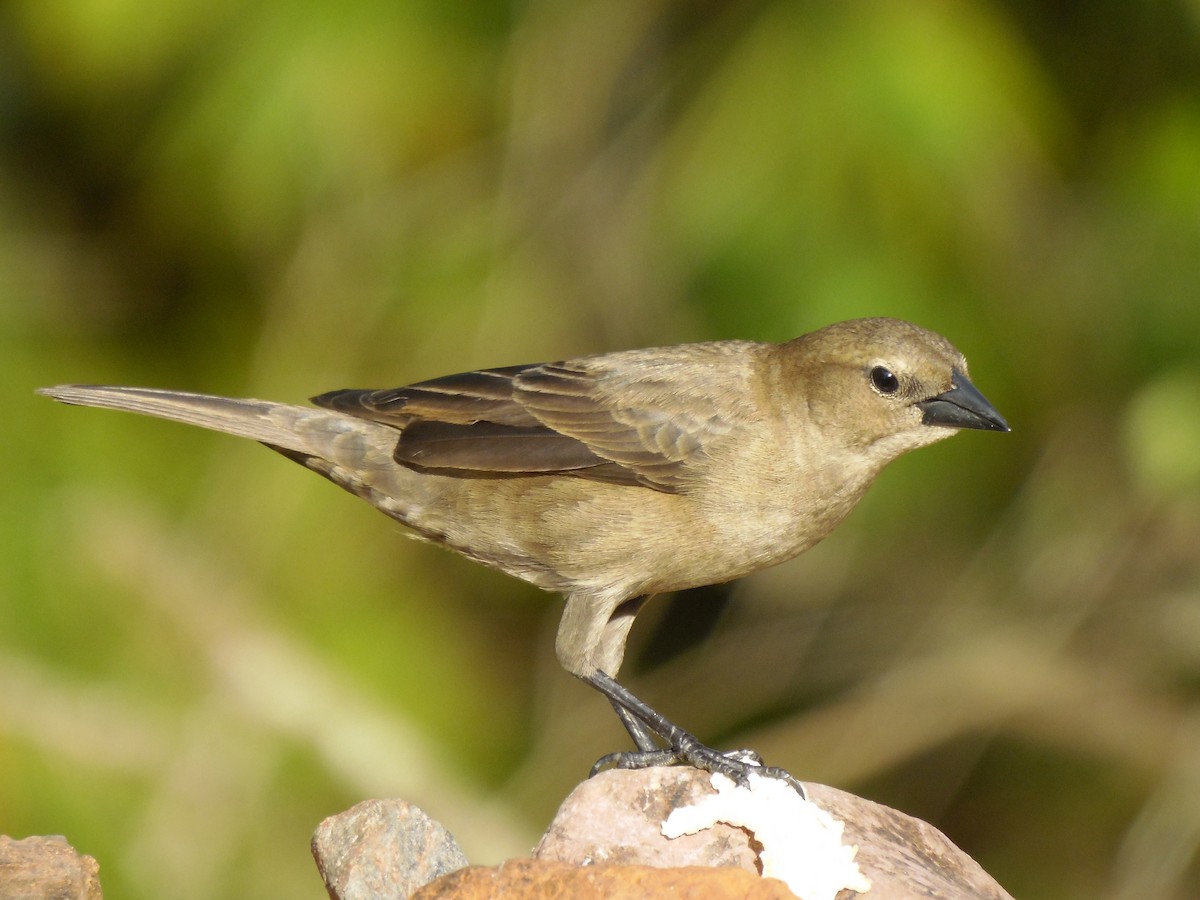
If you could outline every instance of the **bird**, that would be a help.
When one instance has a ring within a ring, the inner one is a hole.
[[[309,406],[136,387],[62,385],[38,391],[63,403],[142,413],[255,440],[328,479],[409,528],[407,533],[566,598],[554,648],[561,666],[608,698],[637,749],[603,755],[592,770],[684,763],[746,784],[751,771],[800,783],[750,750],[719,751],[668,719],[616,680],[635,615],[653,595],[731,581],[795,557],[820,541],[844,519],[887,463],[914,449],[945,439],[961,429],[1007,432],[1010,426],[969,380],[966,358],[943,336],[894,317],[840,321],[783,343],[725,340],[613,352],[552,362],[467,371],[392,389],[342,389],[312,397]]]

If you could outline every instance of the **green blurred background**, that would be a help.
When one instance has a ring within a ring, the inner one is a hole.
[[[309,473],[247,443],[119,413],[63,408],[31,393],[36,386],[71,381],[142,384],[294,401],[342,386],[386,387],[460,370],[704,338],[783,339],[853,315],[899,315],[946,334],[969,356],[975,381],[1015,427],[1010,436],[969,433],[896,463],[837,534],[800,560],[677,606],[657,600],[636,627],[625,678],[645,698],[714,743],[753,746],[802,777],[851,790],[932,821],[1021,898],[1188,898],[1200,895],[1200,11],[1198,2],[719,3],[699,0],[242,2],[227,0],[11,0],[0,7],[0,332],[5,410],[0,581],[0,833],[61,833],[98,860],[111,898],[324,897],[306,842],[320,819],[373,795],[414,800],[457,834],[476,863],[524,853],[597,755],[625,745],[608,705],[558,670],[552,650],[559,600],[402,537],[400,527]]]

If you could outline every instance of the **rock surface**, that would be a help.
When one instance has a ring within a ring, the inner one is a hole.
[[[428,882],[468,865],[468,861],[447,830],[418,808],[401,800],[371,800],[358,804],[345,812],[327,819],[318,827],[312,840],[312,852],[329,894],[335,900],[381,900],[385,898],[407,898]]]
[[[669,840],[662,834],[662,824],[674,809],[693,805],[703,796],[714,793],[707,775],[691,769],[659,767],[637,771],[619,770],[605,771],[579,785],[565,800],[533,854],[534,858],[575,864],[610,863],[640,865],[667,868],[694,866],[738,868],[758,873],[757,855],[747,831],[722,823],[706,831]]]
[[[79,854],[62,836],[40,836],[17,840],[0,834],[0,900],[102,900],[97,861],[90,856]]]
[[[412,900],[483,900],[487,898],[519,898],[523,900],[548,900],[568,897],[574,900],[608,900],[615,897],[671,897],[680,900],[794,900],[794,896],[781,881],[763,878],[741,869],[692,867],[666,869],[644,866],[601,864],[580,867],[571,863],[517,858],[495,867],[471,867],[441,878],[417,892]]]
[[[535,853],[536,858],[581,863],[590,860],[670,867],[692,865],[735,865],[752,872],[759,871],[754,838],[744,830],[721,825],[699,834],[669,840],[661,834],[661,825],[673,808],[692,804],[701,796],[713,792],[708,774],[684,767],[605,772],[579,785],[565,801]],[[935,897],[959,900],[1011,900],[1010,896],[976,862],[931,825],[890,808],[821,784],[804,784],[810,799],[846,825],[842,842],[859,847],[856,860],[873,887],[863,895],[871,900],[904,900]]]

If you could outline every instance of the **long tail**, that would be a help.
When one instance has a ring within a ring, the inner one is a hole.
[[[328,418],[331,414],[316,409],[251,399],[232,399],[216,396],[147,388],[81,385],[62,385],[39,389],[38,393],[68,404],[112,409],[149,415],[222,432],[258,441],[280,448],[306,454],[320,451],[313,446],[306,429],[297,429],[298,422],[313,416]]]
[[[394,453],[401,429],[393,425],[325,408],[144,388],[78,385],[65,385],[40,389],[38,393],[67,404],[98,407],[149,415],[255,440],[319,474],[412,529],[412,536],[449,547],[467,556],[548,589],[569,589],[569,584],[520,547],[526,542],[540,547],[541,535],[525,536],[536,515],[514,516],[505,504],[521,500],[520,492],[493,490],[502,484],[421,472],[396,461]],[[478,525],[491,522],[492,530]]]
[[[157,389],[107,386],[63,385],[37,391],[64,403],[112,409],[154,416],[258,441],[364,499],[387,514],[419,529],[419,507],[428,502],[434,489],[429,480],[395,463],[392,456],[399,433],[391,426],[332,410],[251,399],[238,399]]]

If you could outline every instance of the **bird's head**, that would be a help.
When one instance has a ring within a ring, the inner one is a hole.
[[[941,440],[964,428],[1009,432],[1007,422],[969,380],[966,359],[949,341],[937,334],[901,320],[886,318],[848,320],[819,330],[785,345],[799,371],[808,418],[830,439],[845,447],[857,449],[882,465],[909,450]]]

